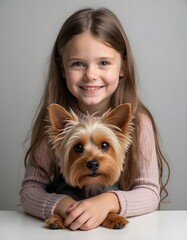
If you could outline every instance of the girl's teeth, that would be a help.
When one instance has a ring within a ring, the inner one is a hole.
[[[84,90],[90,90],[91,91],[99,89],[101,87],[83,87]]]

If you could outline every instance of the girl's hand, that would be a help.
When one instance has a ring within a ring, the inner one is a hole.
[[[119,208],[119,203],[117,197],[114,193],[104,193],[97,196],[87,199],[81,201],[75,202],[71,205],[67,211],[67,216],[64,223],[67,228],[68,226],[71,230],[75,230],[79,229],[84,230],[89,230],[95,228],[101,224],[110,212],[117,213],[119,212],[120,206]]]

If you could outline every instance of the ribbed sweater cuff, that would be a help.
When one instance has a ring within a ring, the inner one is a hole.
[[[127,207],[127,200],[124,194],[124,191],[123,191],[117,190],[119,191],[109,191],[115,193],[118,198],[118,199],[120,206],[120,210],[119,215],[124,216],[126,215]]]
[[[46,219],[52,216],[54,213],[55,208],[59,201],[62,200],[62,199],[67,197],[68,196],[53,193],[51,194],[50,194],[46,201],[46,203],[44,205],[44,213],[45,217],[44,215],[45,219]]]

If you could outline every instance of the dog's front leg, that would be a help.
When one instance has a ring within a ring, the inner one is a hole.
[[[126,220],[124,217],[117,215],[119,214],[109,213],[108,215],[101,225],[102,226],[106,228],[113,229],[121,229],[128,224],[127,218]]]
[[[54,229],[63,229],[65,228],[64,223],[64,219],[58,215],[53,215],[52,217],[46,220],[46,222],[49,228]]]

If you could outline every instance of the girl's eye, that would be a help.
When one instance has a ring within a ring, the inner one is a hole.
[[[72,65],[72,67],[79,67],[77,68],[81,67],[85,67],[85,64],[81,62],[73,62]]]
[[[108,61],[101,61],[99,65],[102,67],[104,67],[110,65],[110,62]]]
[[[81,144],[76,144],[74,147],[74,151],[78,153],[83,153],[84,151],[84,146]]]

